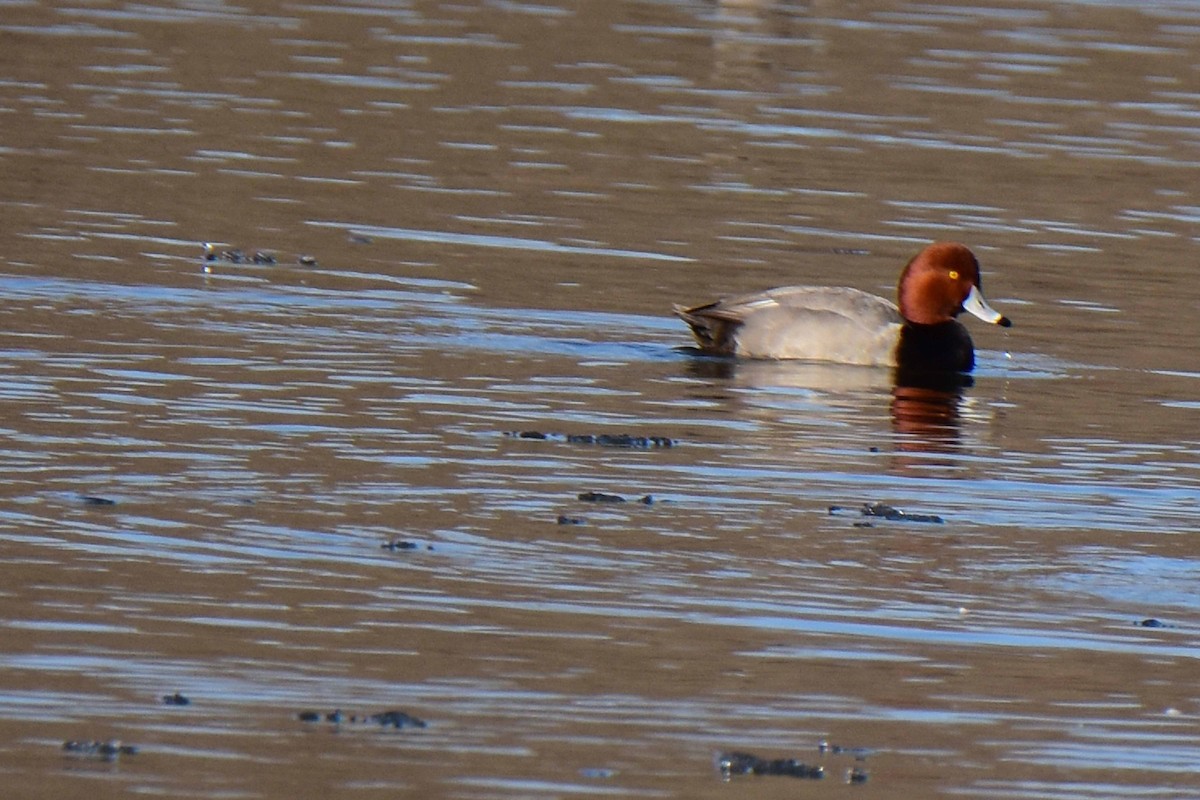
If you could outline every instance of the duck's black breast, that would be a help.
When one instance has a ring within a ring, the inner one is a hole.
[[[903,370],[921,372],[970,372],[975,365],[973,343],[966,328],[957,321],[952,320],[932,325],[925,325],[907,322],[902,327],[896,353],[897,367]]]

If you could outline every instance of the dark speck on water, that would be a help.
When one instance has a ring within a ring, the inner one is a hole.
[[[846,775],[846,779],[847,783],[857,784],[866,783],[869,778],[869,773],[861,767],[856,765],[848,769]]]
[[[427,727],[427,723],[423,720],[415,717],[405,712],[392,710],[371,715],[370,721],[375,722],[384,727],[392,727],[398,729],[409,727],[423,728]]]
[[[301,711],[296,715],[301,722],[312,723],[324,721],[335,725],[350,724],[362,724],[373,723],[385,728],[389,727],[399,729],[407,727],[422,728],[427,727],[427,722],[403,711],[391,710],[370,714],[348,714],[339,709],[329,712],[321,712],[310,710]]]
[[[627,434],[566,434],[528,430],[517,432],[506,432],[505,435],[515,438],[530,440],[555,441],[573,444],[584,444],[620,448],[645,449],[674,447],[678,442],[670,437],[660,436],[647,436]]]
[[[736,775],[784,776],[809,779],[822,779],[825,775],[824,767],[817,765],[812,765],[793,758],[764,759],[748,753],[739,752],[718,753],[716,760],[717,768],[726,779]]]
[[[627,498],[620,495],[591,491],[578,494],[578,499],[585,502],[602,503],[622,503],[627,502]],[[637,499],[636,502],[645,505],[653,505],[656,501],[653,495],[647,494]]]
[[[821,740],[818,744],[818,751],[824,754],[826,753],[836,755],[851,755],[858,759],[865,759],[874,752],[871,748],[863,747],[849,747],[830,743],[826,740]]]
[[[63,751],[74,755],[98,758],[105,761],[113,761],[121,756],[135,755],[139,751],[136,746],[123,744],[117,739],[102,741],[92,740],[88,741],[72,740],[64,742],[62,747]]]
[[[898,521],[939,524],[944,524],[944,519],[938,515],[909,513],[883,503],[864,503],[861,507],[853,508],[836,505],[830,505],[827,512],[831,515],[837,515],[843,513],[858,513],[864,517],[884,519],[890,521]],[[864,527],[869,527],[871,523],[858,523]]]
[[[568,443],[581,444],[594,444],[602,446],[635,448],[674,447],[675,441],[667,437],[655,436],[635,436],[627,434],[609,435],[599,435],[582,434],[578,435],[567,435],[566,439]]]
[[[620,495],[591,491],[579,493],[578,499],[585,502],[602,503],[622,503],[626,502],[626,498]]]
[[[380,548],[392,551],[406,551],[419,549],[420,546],[418,542],[406,540],[392,540],[382,544]]]

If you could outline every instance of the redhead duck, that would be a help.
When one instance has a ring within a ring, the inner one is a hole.
[[[974,347],[966,328],[955,319],[964,310],[985,321],[1008,328],[1012,322],[989,306],[981,293],[978,261],[972,252],[962,244],[941,242],[928,245],[903,268],[898,285],[899,306],[883,298],[853,288],[801,286],[783,287],[722,300],[691,308],[675,306],[675,313],[689,324],[701,350],[707,354],[765,359],[800,359],[945,372],[969,372],[974,366]]]

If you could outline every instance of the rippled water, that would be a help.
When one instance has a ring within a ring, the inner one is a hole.
[[[0,16],[0,290],[3,294],[0,544],[0,773],[13,797],[646,797],[807,796],[1080,798],[1200,796],[1196,523],[1198,506],[1196,318],[1194,169],[1200,161],[1194,3],[1074,2],[987,5],[651,0],[371,4],[7,4]],[[787,283],[841,283],[890,295],[899,265],[932,238],[961,239],[982,256],[989,299],[1016,322],[1009,332],[972,325],[980,360],[973,385],[951,394],[896,387],[880,370],[695,359],[670,305]],[[824,765],[826,780],[719,775],[713,755],[733,750]],[[340,709],[346,718],[403,709],[426,727],[299,719]],[[63,750],[63,743],[115,740],[139,749],[113,758]],[[622,448],[620,435],[671,440]]]

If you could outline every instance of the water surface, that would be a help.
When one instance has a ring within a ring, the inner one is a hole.
[[[446,2],[386,4],[9,4],[0,20],[0,162],[5,178],[0,235],[2,458],[0,621],[0,771],[14,796],[351,797],[676,797],[841,795],[1098,798],[1199,796],[1197,558],[1191,544],[1198,496],[1195,280],[1196,14],[1190,3],[1058,2],[959,7],[905,2]],[[697,360],[669,305],[788,283],[839,283],[890,295],[900,264],[935,237],[966,241],[981,257],[989,300],[1016,322],[1009,332],[970,322],[980,357],[973,384],[947,396],[896,386],[877,369]],[[712,757],[730,749],[824,765],[823,783],[776,777],[721,779]],[[299,711],[363,715],[400,708],[428,723],[423,729],[300,721]],[[63,753],[62,742],[116,739],[140,748],[114,761]],[[624,434],[671,439],[672,447],[615,447],[565,438]],[[910,520],[862,515],[875,502],[903,510]],[[624,503],[584,502],[585,492],[622,495]],[[204,243],[244,258],[204,260]]]

